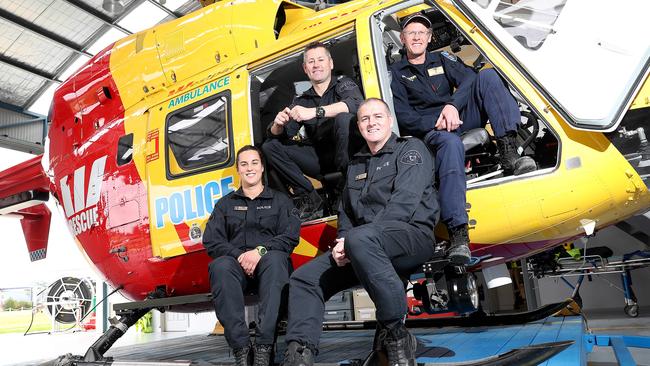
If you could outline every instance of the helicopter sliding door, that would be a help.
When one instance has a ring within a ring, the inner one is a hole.
[[[154,108],[149,121],[147,140],[147,169],[151,237],[153,256],[167,258],[203,249],[201,238],[207,220],[217,200],[235,189],[239,184],[233,157],[237,148],[251,142],[247,100],[247,72],[243,68],[227,74],[205,76],[201,82],[188,81],[189,85],[179,88],[172,98]]]

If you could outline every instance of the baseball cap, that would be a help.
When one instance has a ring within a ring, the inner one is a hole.
[[[418,22],[426,26],[427,28],[431,28],[432,26],[431,22],[427,17],[422,14],[418,12],[410,15],[404,18],[401,23],[401,28],[403,29],[409,24],[413,22]]]

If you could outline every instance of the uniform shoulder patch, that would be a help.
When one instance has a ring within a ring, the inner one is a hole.
[[[404,164],[411,165],[418,165],[423,163],[423,160],[421,154],[416,150],[410,150],[406,152],[405,152],[400,159],[400,162]]]
[[[457,57],[454,55],[450,54],[446,51],[442,51],[441,54],[443,56],[450,60],[455,62],[457,61]]]
[[[358,88],[355,82],[348,78],[343,78],[338,82],[337,89],[339,92],[343,92],[353,90],[353,89]]]

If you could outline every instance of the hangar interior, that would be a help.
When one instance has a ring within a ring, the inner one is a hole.
[[[0,0],[0,147],[36,155],[43,154],[49,126],[50,108],[54,90],[92,57],[114,41],[161,23],[180,18],[214,1],[179,0]],[[542,271],[538,277],[529,261],[524,260],[507,265],[512,282],[489,290],[485,279],[479,275],[478,281],[483,290],[481,303],[498,314],[530,310],[561,301],[570,296],[577,281],[582,278],[580,294],[582,315],[595,333],[622,333],[630,335],[650,336],[650,293],[647,289],[650,282],[650,268],[644,267],[634,268],[629,279],[623,277],[627,267],[617,267],[592,276],[577,276],[589,263],[578,260],[572,264],[578,269],[560,273]],[[230,354],[221,335],[206,337],[217,331],[217,317],[212,313],[179,313],[154,311],[149,333],[139,333],[134,329],[106,355],[118,358],[145,362],[153,357],[161,357],[167,361],[178,360],[179,355],[215,363],[229,361]],[[41,342],[48,345],[46,353],[25,354],[25,338],[0,338],[0,344],[6,344],[17,353],[0,362],[22,365],[75,350],[67,350],[72,343],[82,344],[77,353],[83,353],[89,343],[110,327],[109,317],[111,310],[106,302],[97,321],[97,330],[89,335],[59,334],[37,335],[30,339],[30,344]],[[650,215],[646,213],[631,218],[597,233],[586,241],[574,243],[575,247],[589,253],[592,248],[610,246],[614,257],[640,251],[647,251],[650,244]],[[355,357],[372,333],[358,331],[344,332],[337,330],[324,337],[322,362]],[[353,320],[372,320],[374,307],[367,297],[354,300],[358,293],[353,291],[328,304],[329,320],[333,322]],[[590,354],[587,364],[602,366],[624,362],[604,347]],[[635,360],[650,365],[650,350],[631,349]],[[112,291],[99,279],[94,279],[98,301]],[[434,345],[437,338],[420,329],[416,334]],[[295,78],[303,78],[297,61],[291,65]],[[347,39],[339,45],[346,52],[356,46]],[[268,79],[281,78],[287,70],[280,68]],[[632,300],[626,292],[630,280],[635,291]],[[247,308],[249,320],[254,318],[255,305]],[[189,349],[194,346],[194,350],[174,354],[174,350]],[[111,299],[110,304],[128,301]],[[4,225],[16,225],[3,219]],[[252,88],[261,88],[253,83]]]

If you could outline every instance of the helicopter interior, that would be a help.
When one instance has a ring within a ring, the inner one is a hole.
[[[534,175],[538,175],[555,168],[558,163],[559,141],[547,123],[526,104],[525,100],[518,91],[510,87],[511,94],[515,97],[521,112],[521,123],[518,133],[518,146],[520,154],[532,157],[537,165],[537,171],[520,176],[505,176],[500,166],[495,140],[489,122],[484,129],[477,129],[466,132],[462,137],[466,152],[466,172],[468,189],[499,183],[505,180],[519,179]],[[281,109],[291,104],[293,97],[307,90],[311,86],[302,68],[302,53],[297,53],[251,71],[251,81],[252,119],[254,123],[254,141],[257,146],[264,141],[267,128]],[[493,66],[442,13],[433,8],[423,12],[432,22],[432,40],[428,47],[430,51],[444,50],[455,55],[476,71]],[[350,32],[338,37],[323,42],[329,47],[334,63],[333,76],[345,75],[353,78],[361,88],[362,84],[357,53],[355,32]],[[388,69],[389,65],[401,59],[404,53],[400,39],[400,30],[398,17],[394,14],[384,14],[378,27],[381,31],[381,47],[376,47],[377,69]],[[321,193],[331,205],[324,209],[323,216],[335,214],[334,205],[336,201],[335,192],[331,187],[335,186],[340,176],[325,175],[314,178],[315,187],[322,188]],[[269,184],[275,188],[288,192],[271,169],[269,169]],[[383,93],[387,102],[392,105],[392,95],[389,87]]]

